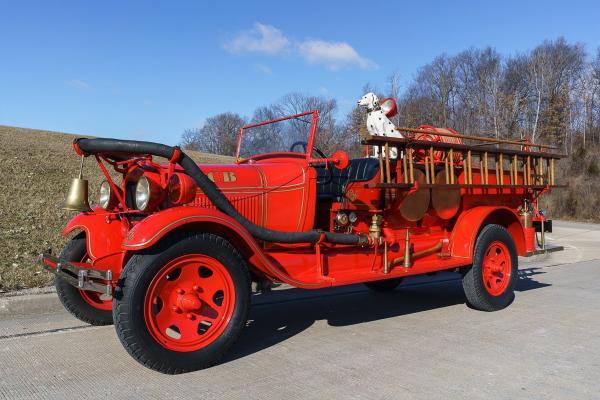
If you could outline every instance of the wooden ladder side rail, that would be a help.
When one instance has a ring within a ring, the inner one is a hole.
[[[540,157],[559,159],[566,158],[567,155],[558,153],[542,152],[526,151],[522,150],[470,145],[416,140],[407,138],[381,137],[374,137],[372,136],[362,142],[365,144],[372,145],[383,145],[387,142],[391,145],[403,149],[410,148],[427,150],[431,147],[435,150],[446,150],[453,149],[453,151],[466,151],[470,150],[473,152],[493,154],[501,154],[513,156],[515,154],[521,157],[525,156]]]
[[[508,185],[486,184],[441,184],[435,183],[433,184],[422,184],[418,185],[419,188],[444,189],[506,189],[524,189],[543,190],[547,188],[547,185]],[[404,190],[410,190],[414,188],[414,184],[394,183],[368,183],[363,186],[370,189],[378,188]],[[551,188],[566,188],[570,186],[566,185],[550,185]]]
[[[435,135],[447,137],[452,137],[459,138],[467,140],[479,141],[491,143],[496,144],[504,144],[520,146],[524,146],[541,149],[543,148],[548,149],[559,149],[555,146],[542,144],[538,144],[528,143],[522,140],[498,139],[487,137],[459,134],[447,133],[439,132],[431,130],[410,128],[402,127],[398,127],[394,129],[401,132],[415,133],[419,133],[431,135]]]

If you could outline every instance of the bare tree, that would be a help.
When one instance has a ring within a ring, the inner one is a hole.
[[[182,146],[186,149],[194,150],[217,154],[234,156],[237,145],[237,137],[240,127],[246,124],[246,120],[237,114],[228,112],[208,117],[201,128],[189,129],[184,132],[182,138]]]
[[[398,71],[394,71],[388,76],[387,80],[389,97],[393,98],[398,104],[400,100],[401,79],[401,75]],[[392,118],[392,122],[397,126],[401,126],[401,116],[399,112],[397,115]]]

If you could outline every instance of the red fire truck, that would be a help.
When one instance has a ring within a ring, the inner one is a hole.
[[[81,159],[94,158],[105,177],[99,191],[98,206],[88,207],[87,181],[81,175],[73,181],[66,207],[79,212],[62,231],[73,238],[58,256],[46,251],[40,258],[43,266],[56,275],[57,293],[65,308],[81,320],[95,325],[114,324],[118,336],[128,353],[143,365],[165,373],[178,373],[213,366],[235,341],[246,322],[251,302],[252,281],[262,288],[275,281],[299,288],[312,289],[360,283],[377,292],[391,291],[406,277],[446,270],[460,272],[467,302],[474,308],[486,311],[500,310],[511,303],[517,279],[518,258],[561,249],[545,244],[544,236],[553,226],[538,207],[538,197],[555,185],[555,160],[562,157],[547,146],[516,140],[502,140],[462,135],[450,129],[424,126],[415,129],[399,128],[404,138],[370,137],[363,144],[379,148],[379,156],[350,159],[343,150],[327,156],[318,147],[318,110],[240,128],[235,163],[223,165],[197,165],[181,148],[146,142],[110,139],[76,139],[72,146]],[[390,158],[390,149],[395,149],[396,159]]]

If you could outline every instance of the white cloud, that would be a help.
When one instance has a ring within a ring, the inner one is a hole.
[[[230,52],[236,54],[247,52],[265,53],[271,55],[277,54],[286,50],[291,41],[284,35],[282,31],[270,25],[263,24],[255,22],[253,29],[241,32],[229,42],[225,43],[223,47]]]
[[[332,70],[338,70],[346,67],[357,66],[362,69],[372,69],[377,68],[377,64],[370,60],[360,56],[356,50],[346,42],[330,42],[322,40],[308,40],[298,44],[298,49],[300,53],[309,64],[323,65]]]
[[[91,85],[84,81],[79,79],[72,79],[68,81],[65,83],[69,86],[79,90],[89,90],[92,88]]]
[[[263,73],[267,75],[271,75],[272,74],[272,70],[269,66],[262,64],[255,64],[254,67],[256,71]]]

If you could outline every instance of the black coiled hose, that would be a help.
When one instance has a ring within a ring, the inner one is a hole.
[[[345,234],[313,230],[301,232],[286,232],[267,229],[254,224],[238,212],[218,188],[201,170],[193,160],[178,148],[151,142],[110,139],[91,139],[81,138],[75,140],[75,145],[85,154],[127,155],[132,154],[148,154],[173,159],[179,149],[180,154],[176,161],[190,176],[204,193],[217,208],[240,223],[249,233],[257,239],[269,242],[286,243],[315,243],[323,237],[325,241],[331,243],[352,245],[354,244],[363,245],[368,243],[368,236],[361,234]]]

